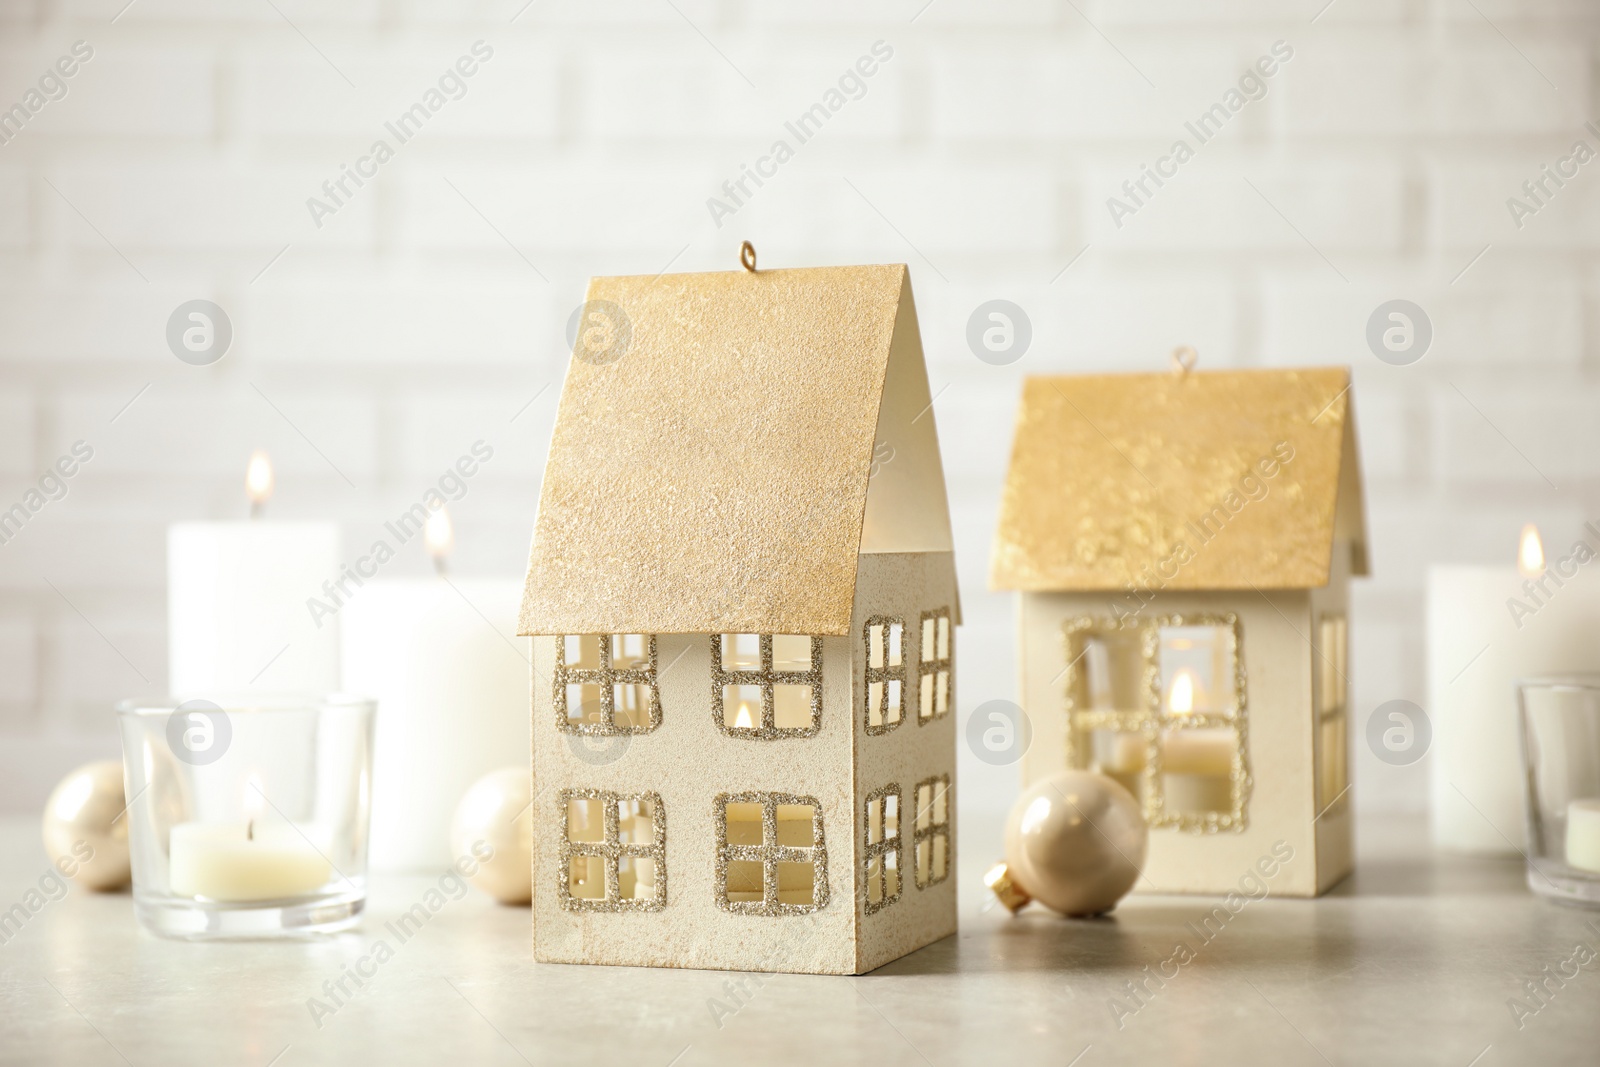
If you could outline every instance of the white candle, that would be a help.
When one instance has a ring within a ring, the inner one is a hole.
[[[1524,676],[1600,670],[1600,563],[1582,563],[1576,558],[1600,548],[1600,530],[1589,524],[1583,542],[1589,551],[1557,553],[1546,572],[1536,530],[1526,528],[1522,550],[1524,573],[1512,568],[1450,566],[1429,568],[1427,604],[1428,712],[1432,727],[1431,808],[1433,841],[1440,847],[1459,851],[1512,854],[1525,843],[1525,782],[1521,762],[1513,683]]]
[[[323,583],[338,574],[339,528],[333,523],[275,523],[255,521],[173,524],[168,533],[169,689],[182,699],[259,691],[327,692],[339,687],[338,628],[325,623],[319,628],[307,608],[307,599],[321,595]],[[271,477],[263,456],[253,457],[248,485],[256,511],[270,491]]]
[[[1565,853],[1568,866],[1600,874],[1600,798],[1586,798],[1571,801],[1568,806]]]
[[[523,581],[519,578],[469,580],[440,577],[367,581],[341,611],[345,690],[378,698],[374,762],[370,865],[377,871],[421,870],[449,862],[449,828],[453,810],[474,781],[499,767],[526,762],[530,748],[530,642],[515,635]]]
[[[1163,771],[1168,774],[1189,774],[1231,777],[1234,752],[1234,742],[1231,730],[1206,728],[1166,731],[1163,749]]]
[[[1226,728],[1197,728],[1193,729],[1169,729],[1163,733],[1162,762],[1164,802],[1168,809],[1186,812],[1231,811],[1233,806],[1231,776],[1235,745],[1233,731]],[[1199,685],[1193,671],[1185,667],[1177,673],[1169,690],[1168,709],[1173,716],[1193,714]]]
[[[302,896],[322,888],[329,880],[332,868],[311,839],[315,833],[304,833],[292,824],[255,822],[251,823],[183,823],[172,827],[169,848],[169,886],[172,894],[232,902],[272,900]]]

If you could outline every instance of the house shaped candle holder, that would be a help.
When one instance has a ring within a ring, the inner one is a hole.
[[[580,340],[565,380],[541,493],[519,630],[533,637],[534,941],[538,961],[848,974],[866,972],[956,931],[954,645],[959,613],[946,494],[911,288],[904,265],[593,278],[582,315],[598,342]]]
[[[1281,895],[1318,896],[1350,872],[1352,861],[1348,752],[1348,581],[1367,572],[1362,493],[1347,369],[1196,371],[1178,363],[1173,373],[1030,378],[1025,383],[992,562],[992,586],[1019,591],[1020,688],[1033,736],[1021,764],[1026,784],[1069,767],[1095,769],[1116,778],[1140,801],[1151,830],[1142,891],[1224,893],[1253,871]]]

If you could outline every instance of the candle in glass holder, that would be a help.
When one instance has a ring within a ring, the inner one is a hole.
[[[330,880],[331,866],[300,828],[284,823],[183,823],[172,827],[170,842],[170,888],[174,894],[234,902],[291,898],[315,892]]]
[[[1565,854],[1567,864],[1575,868],[1600,873],[1600,797],[1570,800],[1567,811]]]

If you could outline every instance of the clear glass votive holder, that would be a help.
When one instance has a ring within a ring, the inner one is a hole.
[[[1527,880],[1533,892],[1561,902],[1600,907],[1600,675],[1565,675],[1520,680],[1517,684],[1519,719],[1527,794],[1528,845]]]
[[[365,900],[375,701],[354,696],[319,694],[175,702],[125,701],[117,707],[123,752],[135,914],[145,927],[157,935],[188,940],[305,937],[344,930],[358,923]]]

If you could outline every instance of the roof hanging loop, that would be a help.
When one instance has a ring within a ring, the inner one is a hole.
[[[1173,372],[1181,376],[1185,376],[1192,371],[1198,360],[1197,350],[1193,346],[1184,345],[1174,348],[1171,357]]]
[[[743,241],[740,250],[740,261],[744,269],[752,273],[756,272],[756,253],[752,244],[748,241]]]

